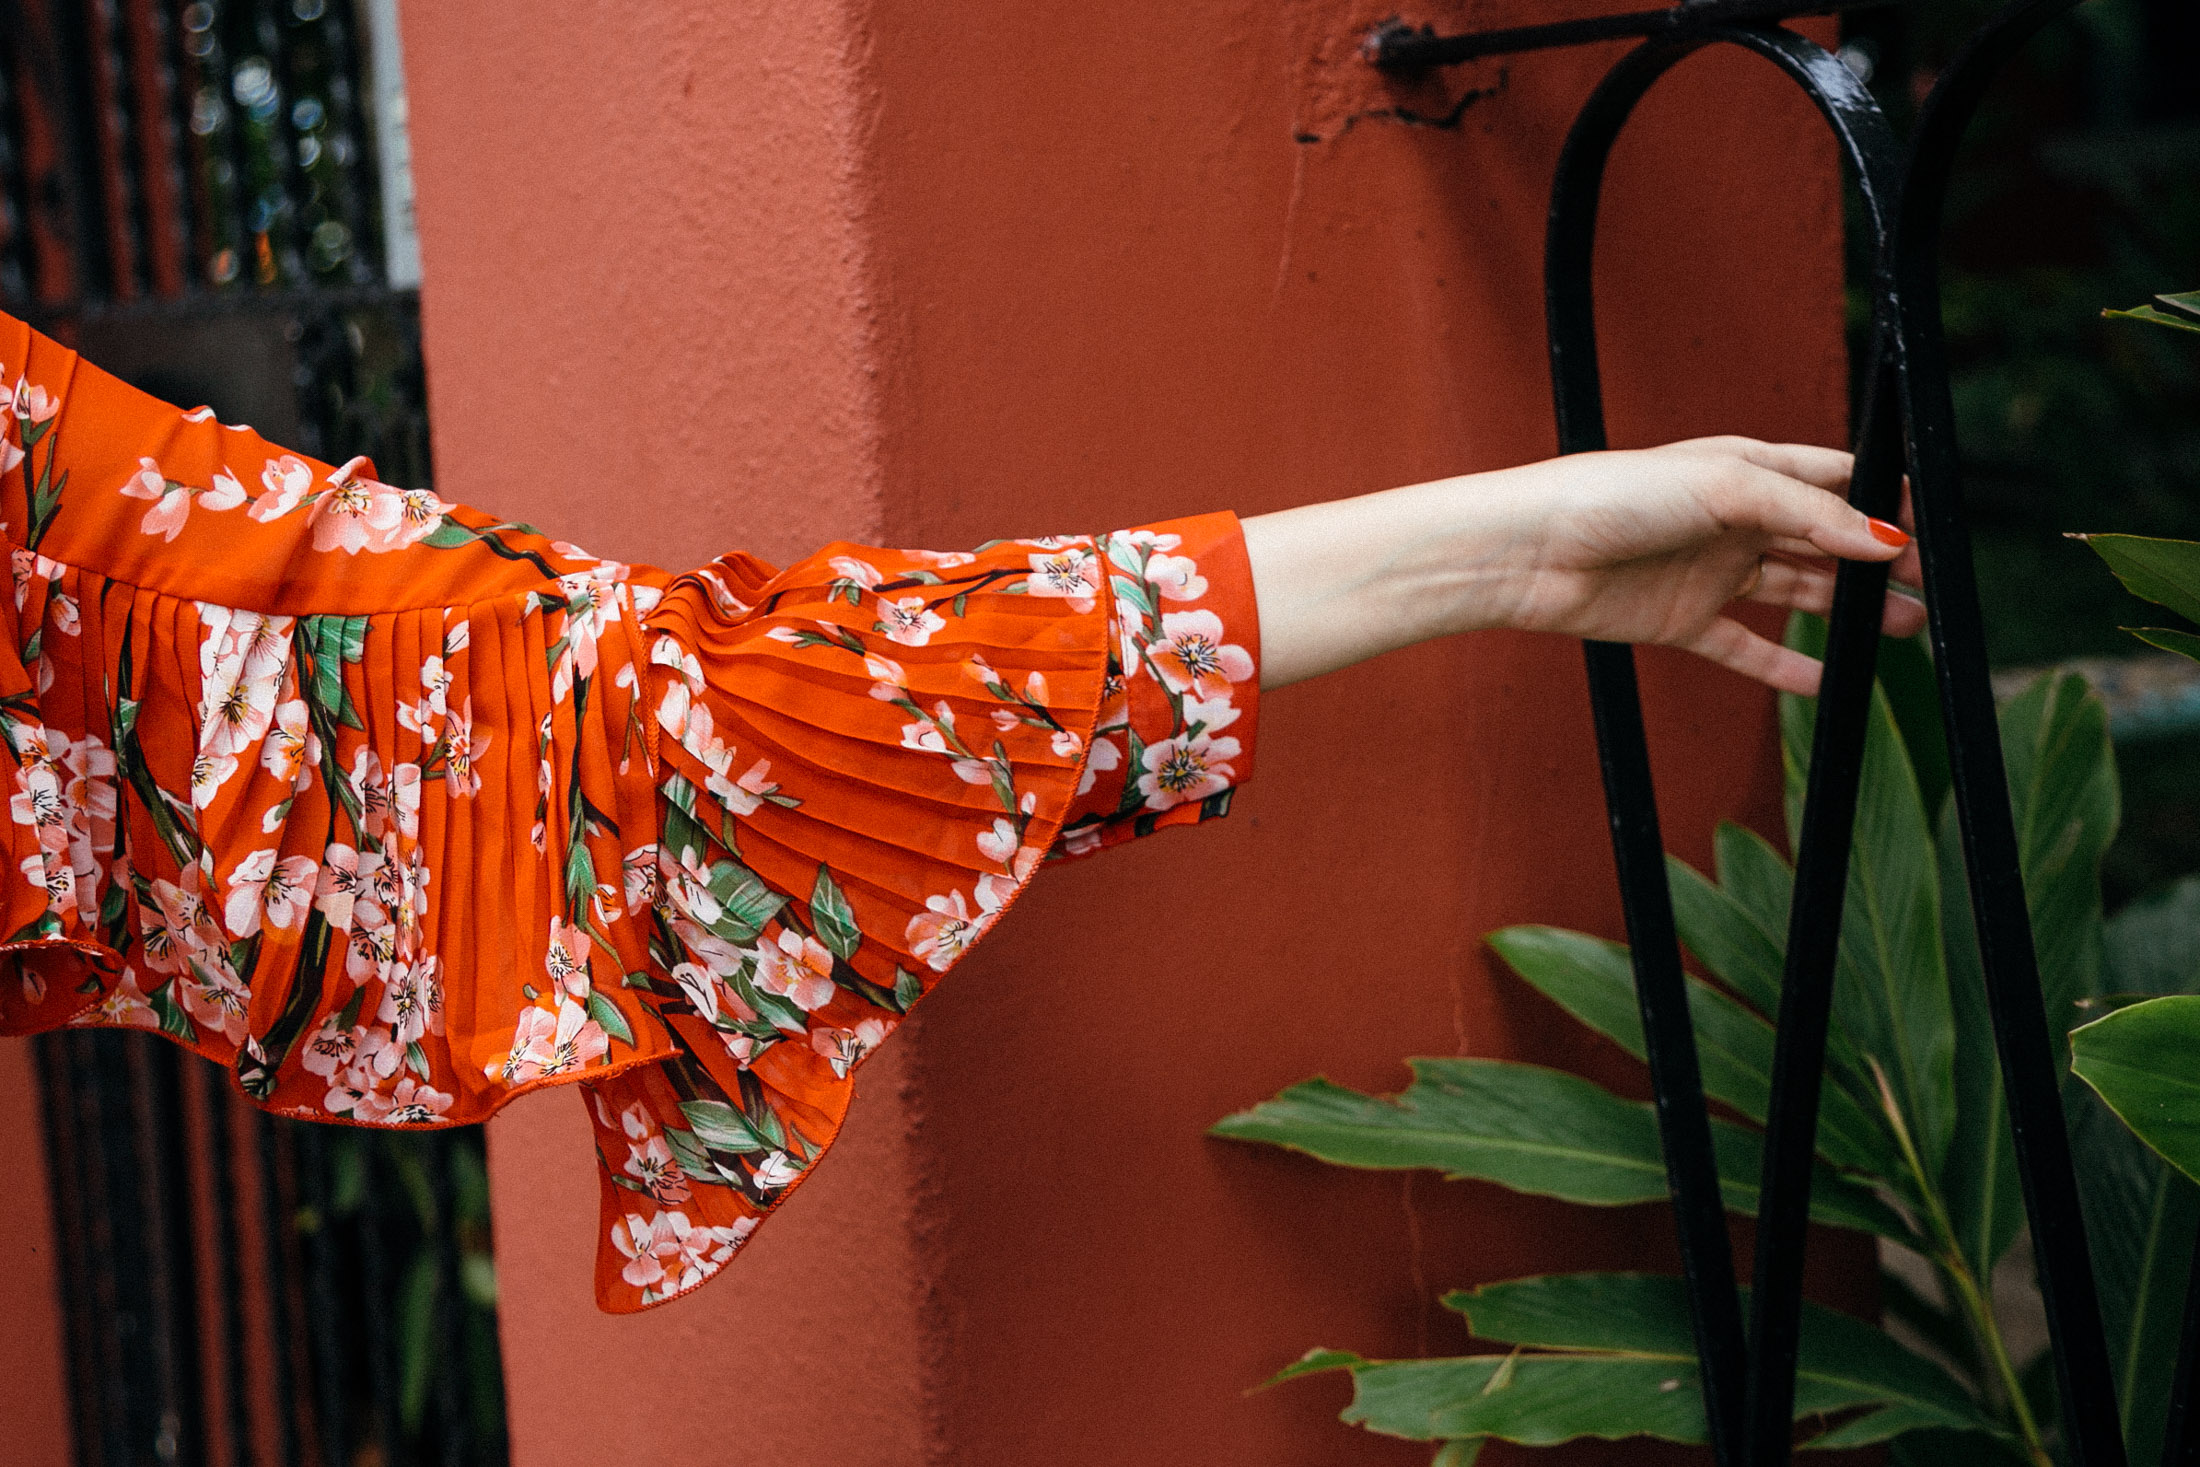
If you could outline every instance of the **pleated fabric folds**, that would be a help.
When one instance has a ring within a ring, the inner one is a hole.
[[[351,1124],[429,1126],[476,1122],[531,1088],[582,1084],[602,1161],[598,1302],[621,1312],[675,1298],[713,1275],[824,1154],[848,1109],[854,1069],[1006,909],[1043,860],[1222,813],[1249,768],[1257,648],[1250,580],[1234,519],[1222,514],[1103,537],[1010,541],[952,554],[833,545],[782,571],[740,554],[682,576],[600,560],[524,526],[377,481],[364,460],[332,468],[142,395],[0,317],[0,382],[16,382],[0,422],[0,509],[14,583],[0,610],[0,728],[14,757],[0,894],[0,1027],[15,1034],[85,1023],[152,1029],[233,1070],[243,1093],[273,1112]]]

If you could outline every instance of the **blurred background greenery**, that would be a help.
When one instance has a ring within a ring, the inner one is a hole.
[[[2100,317],[2161,292],[2200,288],[2200,5],[2191,0],[2092,0],[2042,33],[2007,67],[1971,129],[1949,198],[1942,280],[1953,389],[1991,654],[1998,669],[2148,651],[2117,628],[2160,622],[2164,613],[2132,598],[2067,531],[2112,531],[2200,539],[2200,338]],[[2200,715],[2176,729],[2118,730],[2126,822],[2106,869],[2111,907],[2200,867]],[[1932,0],[1850,14],[1844,24],[1844,56],[1901,129],[1961,41],[2004,0]],[[1869,248],[1852,216],[1849,257],[1852,360],[1862,362]]]

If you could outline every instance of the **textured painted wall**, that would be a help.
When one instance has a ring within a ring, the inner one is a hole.
[[[619,554],[687,565],[734,544],[779,554],[841,534],[949,546],[1001,534],[1099,528],[1224,505],[1252,512],[1551,452],[1538,286],[1542,199],[1564,125],[1613,51],[1519,59],[1391,93],[1351,52],[1393,0],[1189,0],[1034,8],[1007,0],[856,0],[794,8],[694,0],[569,6],[553,27],[515,0],[406,11],[440,487]],[[606,1462],[825,1464],[1416,1463],[1427,1453],[1336,1427],[1338,1383],[1242,1393],[1312,1343],[1409,1354],[1463,1343],[1436,1292],[1533,1268],[1671,1264],[1660,1213],[1590,1214],[1421,1177],[1355,1176],[1202,1137],[1213,1118],[1313,1072],[1390,1088],[1407,1053],[1521,1054],[1640,1087],[1628,1063],[1493,968],[1477,935],[1514,920],[1618,928],[1577,649],[1547,638],[1489,636],[1413,650],[1267,700],[1259,777],[1230,821],[1048,874],[1017,915],[871,1067],[842,1148],[726,1278],[670,1309],[619,1321],[594,1314],[585,1281],[595,1206],[583,1118],[570,1093],[523,1103],[491,1129],[517,1467]],[[1665,84],[1614,161],[1599,278],[1615,443],[1723,430],[1838,442],[1844,416],[1834,155],[1759,62],[1705,57]],[[1777,822],[1770,699],[1700,664],[1643,659],[1669,836],[1700,862],[1717,816]],[[1411,18],[1490,25],[1559,14],[1555,0],[1426,0]],[[1638,1449],[1592,1449],[1572,1461],[1651,1460]]]

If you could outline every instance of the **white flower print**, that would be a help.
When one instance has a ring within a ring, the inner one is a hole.
[[[312,469],[295,455],[285,454],[266,463],[261,474],[262,494],[257,496],[247,512],[250,517],[261,522],[271,521],[295,509],[312,487]]]
[[[319,866],[311,857],[295,855],[279,859],[273,847],[256,851],[241,860],[231,875],[229,894],[224,910],[225,925],[235,938],[246,938],[261,930],[263,921],[276,928],[285,929],[302,920],[313,898]]]
[[[1073,611],[1082,614],[1092,612],[1099,594],[1102,575],[1099,558],[1081,544],[1031,555],[1029,561],[1031,572],[1027,585],[1029,594],[1038,597],[1066,598]]]
[[[945,619],[927,607],[922,595],[892,599],[880,597],[877,603],[879,620],[875,629],[884,633],[891,641],[911,647],[922,647],[927,645],[932,635],[946,627]]]
[[[837,990],[832,980],[833,957],[815,937],[804,937],[790,931],[780,931],[775,943],[765,943],[758,948],[757,988],[788,999],[807,1013],[828,1005]]]
[[[1147,659],[1170,690],[1206,699],[1219,695],[1227,697],[1232,684],[1253,678],[1255,669],[1251,656],[1241,647],[1226,642],[1222,620],[1212,611],[1196,610],[1162,615],[1163,640],[1152,643],[1146,650]]]
[[[273,727],[262,748],[261,760],[268,772],[278,781],[295,787],[304,785],[307,767],[318,763],[317,742],[310,730],[307,704],[301,699],[291,699],[282,703],[274,709]]]
[[[1212,738],[1204,734],[1164,739],[1146,746],[1137,785],[1148,809],[1157,811],[1200,800],[1232,786],[1235,771],[1227,761],[1241,754],[1239,741],[1233,737]]]

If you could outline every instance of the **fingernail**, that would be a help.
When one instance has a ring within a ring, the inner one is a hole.
[[[1898,548],[1909,545],[1911,536],[1895,525],[1876,518],[1867,517],[1867,526],[1873,537],[1883,544]]]

